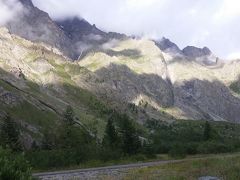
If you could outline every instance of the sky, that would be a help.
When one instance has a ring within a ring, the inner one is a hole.
[[[240,0],[33,0],[34,4],[41,9],[49,13],[50,16],[54,19],[63,19],[67,17],[78,16],[84,18],[92,24],[96,24],[97,27],[103,30],[124,33],[130,35],[138,35],[158,39],[164,36],[174,42],[181,48],[190,45],[201,47],[207,46],[218,56],[222,58],[240,58]],[[10,16],[12,11],[9,12],[5,7],[5,12],[1,3],[2,1],[13,2],[17,0],[0,0],[0,17]],[[14,8],[18,10],[19,6]]]

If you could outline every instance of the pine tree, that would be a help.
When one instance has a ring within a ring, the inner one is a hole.
[[[19,139],[20,134],[18,130],[18,128],[16,124],[11,118],[8,114],[3,120],[3,123],[1,129],[1,144],[6,147],[7,146],[12,149],[12,150],[17,151],[21,150],[21,147]]]
[[[123,152],[126,154],[132,155],[138,153],[139,150],[141,145],[137,131],[133,123],[127,116],[128,115],[123,115],[122,120],[122,125],[121,129],[122,133],[123,148]]]
[[[119,141],[119,139],[118,134],[114,125],[114,121],[113,116],[111,116],[108,121],[105,132],[105,135],[103,140],[103,144],[106,146],[110,147],[112,149],[117,148]]]
[[[211,136],[211,127],[209,122],[207,121],[206,120],[204,128],[204,132],[203,137],[205,141],[209,140]]]
[[[75,116],[74,112],[71,106],[67,106],[66,110],[64,114],[64,121],[67,125],[71,125],[70,126],[75,124],[74,120],[74,116]]]

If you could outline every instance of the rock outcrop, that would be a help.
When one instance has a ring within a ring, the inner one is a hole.
[[[182,51],[180,49],[176,44],[172,42],[168,39],[164,37],[160,40],[155,41],[156,45],[163,51],[167,53],[171,53],[171,55],[182,55]]]
[[[182,52],[187,58],[192,59],[193,59],[198,62],[202,63],[206,65],[213,65],[218,63],[219,58],[214,55],[210,50],[210,49],[206,47],[200,48],[199,48],[192,46],[189,46],[185,47],[182,51]]]
[[[188,46],[186,47],[182,50],[182,51],[185,56],[192,58],[196,58],[204,56],[208,56],[212,54],[212,53],[209,48],[205,47],[203,48],[199,48],[192,46]]]

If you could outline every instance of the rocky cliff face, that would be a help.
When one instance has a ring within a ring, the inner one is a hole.
[[[75,42],[82,40],[87,36],[93,34],[91,35],[99,35],[99,37],[95,36],[95,40],[100,40],[103,35],[104,37],[106,33],[100,30],[94,25],[92,25],[85,20],[77,17],[72,17],[74,18],[68,18],[60,21],[60,20],[55,22],[64,30],[64,31],[68,36],[70,38],[74,41],[77,41]],[[93,40],[94,40],[93,36],[92,39]]]
[[[176,44],[172,42],[168,39],[164,37],[160,40],[155,41],[156,45],[163,51],[169,53],[171,53],[173,55],[180,55],[184,54],[182,52]]]
[[[127,39],[127,36],[123,34],[115,33],[112,32],[108,33],[104,32],[99,29],[94,25],[89,24],[86,20],[78,18],[79,17],[71,17],[73,18],[69,18],[57,21],[56,22],[60,28],[64,31],[67,36],[71,41],[74,47],[74,51],[76,55],[75,59],[82,59],[87,53],[91,51],[95,51],[104,50],[104,44],[106,44],[114,40],[120,40]]]
[[[18,14],[17,18],[12,19],[9,23],[8,21],[7,26],[11,33],[18,35],[24,38],[34,42],[42,42],[54,47],[57,48],[63,52],[63,54],[69,57],[74,58],[74,53],[71,42],[67,36],[65,34],[52,20],[47,13],[40,10],[36,7],[35,8],[31,0],[20,0],[23,6],[23,10]]]
[[[212,53],[209,48],[205,47],[201,49],[202,48],[198,48],[193,46],[189,46],[185,47],[182,51],[184,55],[189,57],[194,58],[205,56],[208,56],[212,54]]]

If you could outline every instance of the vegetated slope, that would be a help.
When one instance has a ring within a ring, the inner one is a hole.
[[[0,115],[2,117],[8,113],[20,124],[24,134],[22,137],[24,138],[25,146],[30,147],[34,140],[41,139],[44,132],[50,130],[54,132],[58,126],[57,126],[62,119],[62,115],[68,105],[72,106],[76,114],[77,119],[81,125],[89,131],[97,134],[100,138],[105,125],[108,109],[106,105],[99,100],[92,94],[74,82],[74,76],[81,76],[83,80],[83,84],[90,78],[97,80],[89,71],[81,67],[76,63],[72,63],[59,54],[57,50],[43,45],[35,44],[14,35],[9,34],[8,29],[2,28],[0,30]]]

